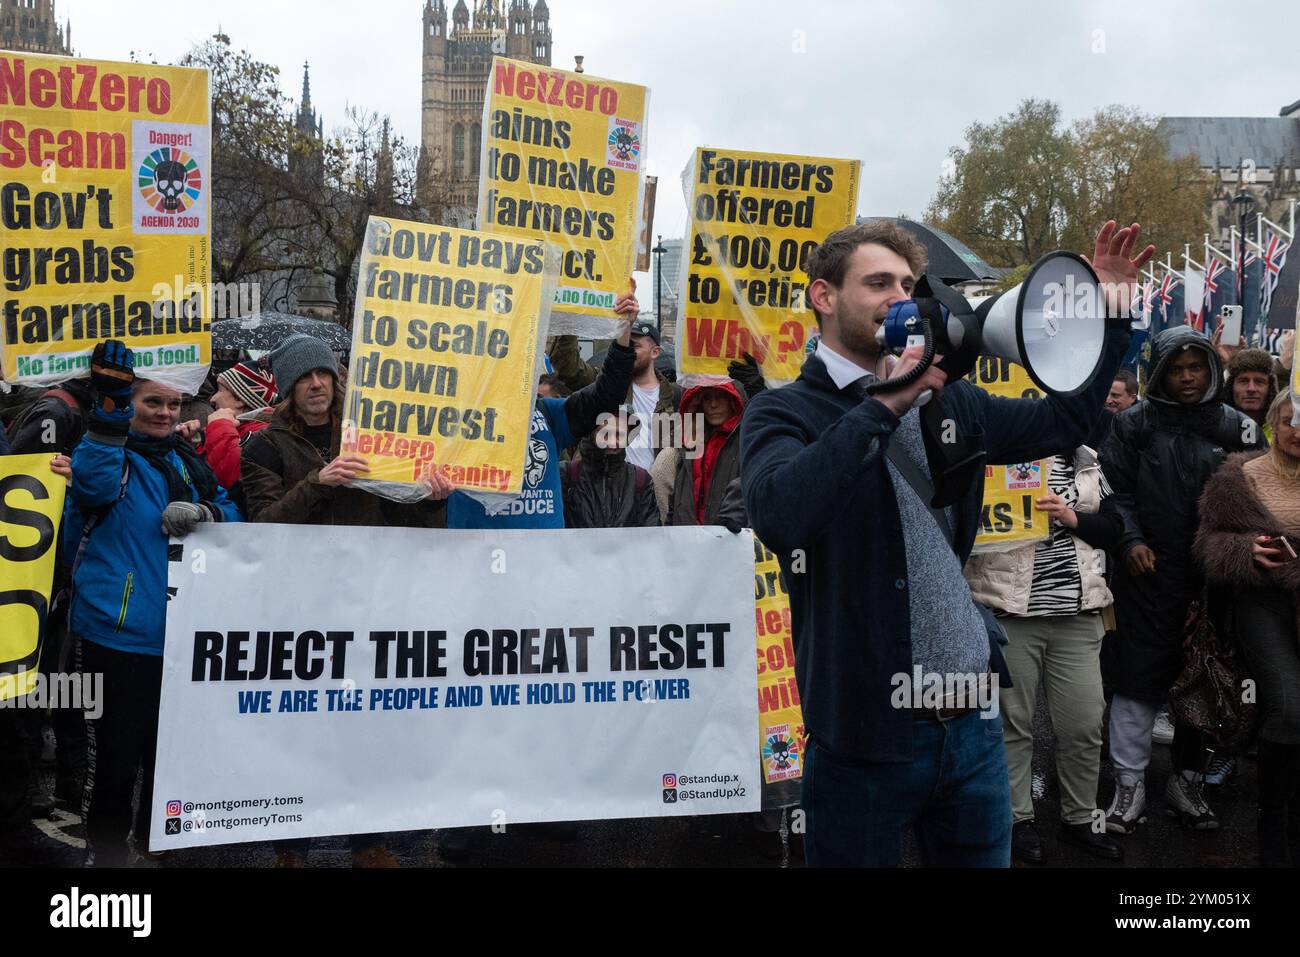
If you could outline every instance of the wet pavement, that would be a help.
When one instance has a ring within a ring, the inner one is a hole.
[[[507,827],[504,833],[493,833],[486,827],[475,831],[466,856],[455,862],[443,858],[433,831],[390,835],[388,846],[403,867],[700,867],[803,867],[801,836],[758,831],[753,814],[702,817],[585,822],[569,829],[538,825]],[[1255,829],[1255,762],[1252,756],[1239,757],[1235,783],[1209,799],[1222,824],[1216,831],[1190,832],[1164,814],[1163,790],[1170,771],[1170,747],[1156,744],[1148,774],[1148,821],[1135,834],[1118,838],[1126,852],[1123,864],[1096,859],[1080,849],[1055,842],[1059,795],[1054,771],[1050,723],[1040,701],[1035,734],[1034,788],[1037,819],[1047,858],[1044,868],[1139,867],[1254,867],[1258,856]],[[272,866],[274,854],[268,843],[174,851],[159,863],[141,860],[140,866],[227,868]],[[74,860],[85,843],[79,814],[58,810],[36,824],[47,836],[63,845]],[[308,863],[314,867],[348,867],[352,861],[346,838],[323,838],[314,840]],[[1103,810],[1109,805],[1114,783],[1103,751],[1099,804]],[[920,862],[910,839],[905,862],[911,867]],[[45,772],[52,785],[52,769]]]

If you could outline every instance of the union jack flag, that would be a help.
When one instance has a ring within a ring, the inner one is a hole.
[[[1176,274],[1167,272],[1162,279],[1158,291],[1159,298],[1163,306],[1170,306],[1173,302],[1173,292],[1177,285],[1181,280],[1177,279]]]
[[[1289,244],[1271,230],[1267,232],[1268,240],[1264,247],[1264,281],[1261,285],[1261,311],[1263,316],[1267,317],[1271,303],[1271,297],[1279,282],[1280,274],[1285,262]]]
[[[1208,316],[1214,296],[1219,290],[1219,277],[1228,269],[1223,261],[1217,258],[1211,258],[1205,277],[1204,294],[1204,310]]]

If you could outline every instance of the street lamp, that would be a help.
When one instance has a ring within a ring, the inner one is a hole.
[[[657,325],[661,333],[663,327],[661,306],[662,300],[662,257],[667,251],[663,244],[661,234],[656,245],[651,251],[656,257],[656,309]]]
[[[1254,197],[1243,189],[1229,201],[1238,214],[1240,234],[1240,248],[1238,264],[1238,304],[1244,306],[1245,298],[1245,261],[1246,231],[1248,219],[1256,204]]]

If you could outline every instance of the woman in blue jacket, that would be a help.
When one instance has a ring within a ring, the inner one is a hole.
[[[151,808],[166,618],[168,537],[183,537],[203,521],[240,521],[239,512],[204,461],[174,432],[180,416],[181,394],[159,383],[135,378],[132,353],[121,341],[110,340],[95,347],[90,371],[97,398],[88,418],[87,434],[72,454],[72,481],[64,521],[65,554],[74,557],[70,630],[82,639],[82,673],[102,675],[102,716],[91,723],[87,795],[87,863],[110,867],[127,863],[127,839],[132,823],[132,799],[137,772],[143,768],[144,780],[135,826],[136,850],[147,853]]]

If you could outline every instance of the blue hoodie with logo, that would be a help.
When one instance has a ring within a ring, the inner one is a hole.
[[[563,399],[539,397],[532,412],[521,494],[504,509],[491,516],[481,503],[462,492],[454,492],[448,500],[448,528],[565,528],[561,485],[560,452],[594,430],[602,413],[616,414],[631,386],[635,356],[634,348],[614,343],[610,346],[600,374],[591,384]]]

